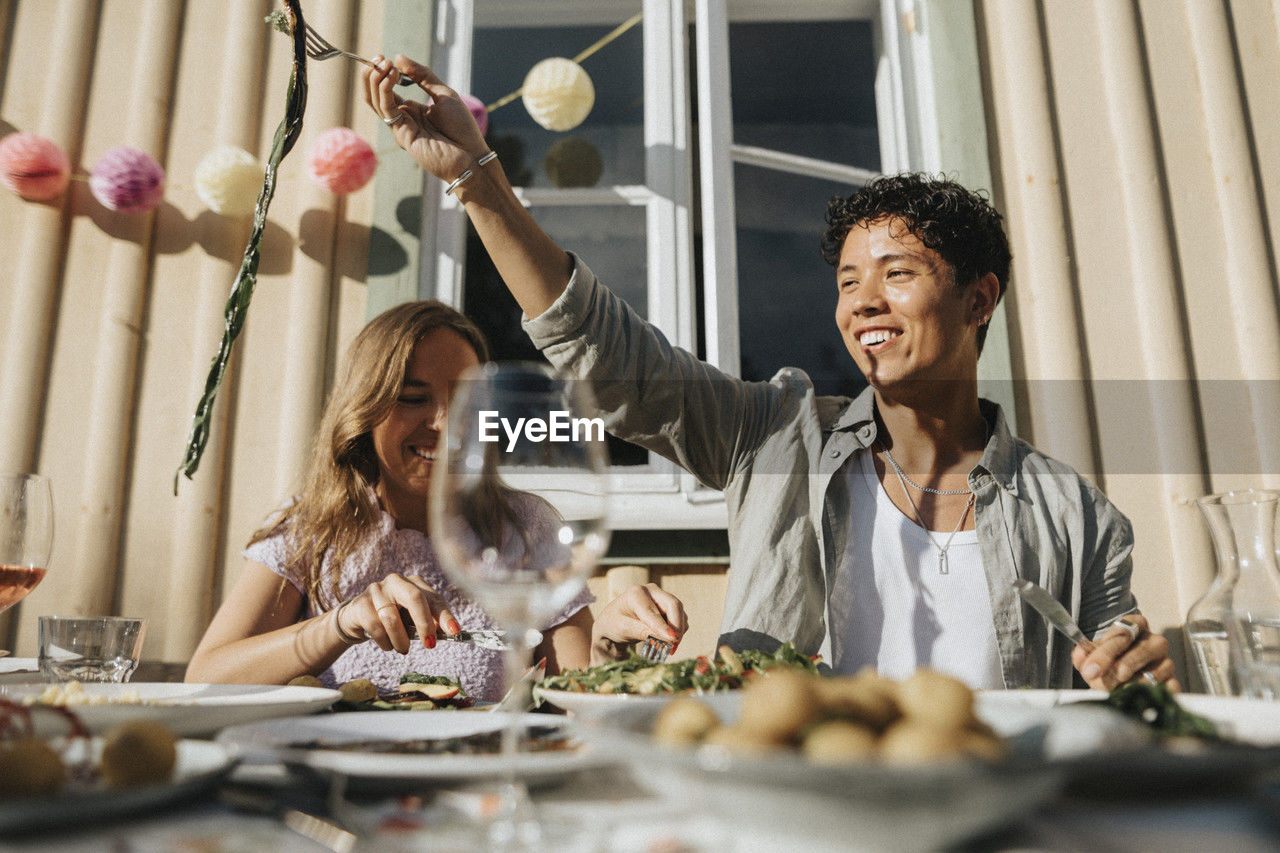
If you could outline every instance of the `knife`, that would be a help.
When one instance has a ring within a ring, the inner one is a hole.
[[[1064,607],[1043,588],[1027,580],[1019,579],[1012,583],[1015,589],[1027,603],[1044,617],[1051,625],[1089,653],[1096,648],[1095,644],[1085,635]]]
[[[448,641],[474,645],[480,648],[492,650],[507,650],[512,648],[512,643],[508,632],[500,630],[462,630],[453,635],[446,634],[442,629],[437,631],[436,636],[437,641]]]

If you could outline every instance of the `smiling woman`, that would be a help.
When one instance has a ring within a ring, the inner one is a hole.
[[[488,347],[478,329],[462,314],[437,301],[408,302],[380,314],[357,335],[324,413],[302,492],[255,534],[244,552],[246,567],[200,643],[186,675],[189,680],[281,683],[304,674],[317,675],[328,686],[367,677],[382,691],[394,691],[401,675],[410,671],[453,678],[479,701],[497,701],[503,684],[501,651],[472,644],[436,641],[465,630],[490,630],[498,627],[488,612],[464,595],[441,570],[428,534],[427,513],[431,479],[453,389],[467,371],[488,360]],[[592,597],[584,591],[542,626],[545,638],[537,650],[550,671],[587,664],[595,635],[623,645],[657,632],[684,632],[684,616],[679,601],[657,589],[607,603],[595,623],[586,607]],[[492,538],[528,552],[559,528],[558,517],[547,502],[494,481],[481,490],[476,516]],[[650,612],[635,619],[638,607]]]

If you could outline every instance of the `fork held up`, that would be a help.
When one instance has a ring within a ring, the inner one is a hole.
[[[307,55],[314,60],[321,61],[340,56],[365,65],[371,68],[375,67],[371,61],[358,55],[337,48],[317,33],[310,24],[305,24],[305,39]],[[414,85],[414,81],[406,75],[401,74],[397,85],[406,86]]]

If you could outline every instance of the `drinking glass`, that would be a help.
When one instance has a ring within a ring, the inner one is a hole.
[[[33,474],[0,473],[0,613],[22,600],[45,576],[50,555],[53,535],[53,507],[50,481],[45,477]]]
[[[50,681],[68,681],[120,683],[129,681],[139,662],[146,631],[146,620],[141,618],[104,616],[94,617],[40,616],[38,620],[38,665],[42,674]]]
[[[543,364],[484,364],[461,380],[450,405],[442,457],[437,457],[430,502],[430,536],[444,572],[506,629],[514,642],[504,668],[508,688],[515,685],[529,658],[528,630],[542,627],[578,595],[608,543],[606,463],[603,422],[594,417],[594,402],[587,383],[563,377]],[[521,716],[512,712],[503,739],[505,773],[499,817],[490,827],[492,847],[508,849],[537,846],[540,830],[528,806],[527,793],[517,781],[515,771]]]

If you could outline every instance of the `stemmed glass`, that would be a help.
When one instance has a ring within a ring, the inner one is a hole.
[[[436,460],[430,505],[430,535],[444,571],[506,630],[513,641],[504,669],[508,689],[515,686],[530,657],[528,634],[557,615],[578,595],[608,543],[606,458],[602,422],[591,417],[595,405],[587,383],[562,377],[548,366],[530,363],[488,364],[480,366],[461,380],[450,405],[443,455]],[[527,807],[527,793],[516,779],[516,754],[522,729],[520,714],[511,713],[503,736],[504,778],[501,815],[491,827],[491,843],[498,848],[536,845],[539,829]]]
[[[50,481],[41,475],[0,473],[0,613],[23,599],[45,576],[53,540],[53,507]]]

